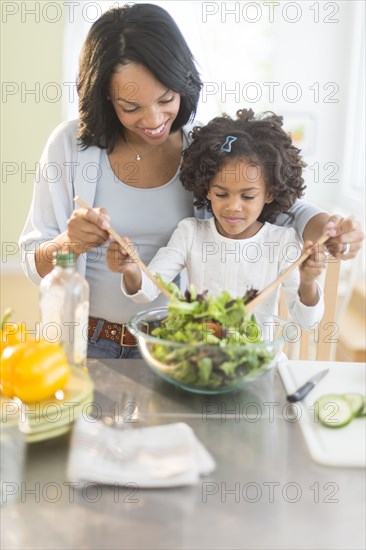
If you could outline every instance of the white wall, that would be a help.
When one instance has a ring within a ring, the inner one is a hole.
[[[360,217],[364,217],[362,199],[354,203],[345,204],[347,181],[350,177],[347,167],[347,145],[352,151],[352,162],[356,162],[356,158],[364,155],[364,151],[358,146],[359,140],[352,136],[353,143],[350,144],[349,126],[353,117],[358,116],[353,98],[354,89],[360,86],[359,74],[353,74],[352,60],[359,56],[361,45],[358,39],[354,40],[359,31],[358,22],[363,26],[364,14],[364,3],[352,2],[320,3],[319,22],[314,21],[315,12],[304,8],[314,4],[301,2],[303,16],[301,22],[290,25],[282,20],[276,27],[276,35],[274,39],[276,46],[272,62],[273,78],[282,83],[293,81],[299,85],[302,93],[301,100],[295,103],[285,100],[279,94],[275,107],[286,116],[288,112],[290,122],[292,116],[309,121],[308,127],[310,134],[304,145],[304,155],[308,165],[306,176],[308,187],[306,197],[329,209],[343,210],[352,207]],[[328,17],[329,21],[338,20],[338,22],[326,22]],[[340,8],[335,14],[335,7]]]
[[[52,8],[52,3],[32,2],[1,2],[1,71],[2,87],[1,110],[1,256],[1,272],[20,268],[19,255],[16,251],[19,236],[24,225],[32,196],[36,165],[39,159],[49,134],[61,120],[62,62],[62,40],[65,23],[62,7],[57,11]]]

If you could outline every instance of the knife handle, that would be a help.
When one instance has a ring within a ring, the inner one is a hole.
[[[295,402],[303,400],[310,391],[314,388],[315,384],[311,382],[307,382],[302,386],[294,393],[287,396],[287,400],[290,402]]]

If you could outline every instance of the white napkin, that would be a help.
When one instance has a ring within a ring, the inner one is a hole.
[[[135,483],[141,488],[152,488],[191,485],[197,483],[201,475],[209,475],[215,468],[215,463],[212,457],[196,437],[192,429],[186,423],[176,423],[142,428],[122,429],[107,426],[102,422],[83,415],[77,419],[74,427],[68,464],[68,479],[72,482],[84,481],[107,484],[121,484]]]

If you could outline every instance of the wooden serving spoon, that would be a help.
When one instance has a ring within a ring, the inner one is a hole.
[[[111,227],[107,231],[118,243],[129,256],[137,262],[141,269],[147,276],[156,286],[167,298],[171,299],[173,296],[160,282],[150,271],[139,257],[137,253],[134,249],[131,250],[132,247],[125,243],[116,231]],[[77,196],[73,199],[77,203],[83,208],[88,209],[92,209],[81,197]]]

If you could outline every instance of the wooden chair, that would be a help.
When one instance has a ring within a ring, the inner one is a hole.
[[[336,314],[340,265],[340,261],[330,256],[329,258],[323,286],[324,294],[325,309],[323,317],[319,325],[309,330],[301,330],[301,334],[300,341],[296,343],[286,343],[284,351],[290,359],[311,360],[328,361],[334,359],[336,345],[339,337],[339,328],[336,319]],[[279,311],[279,316],[289,320],[289,316],[286,304],[284,291],[282,288],[280,292]]]

